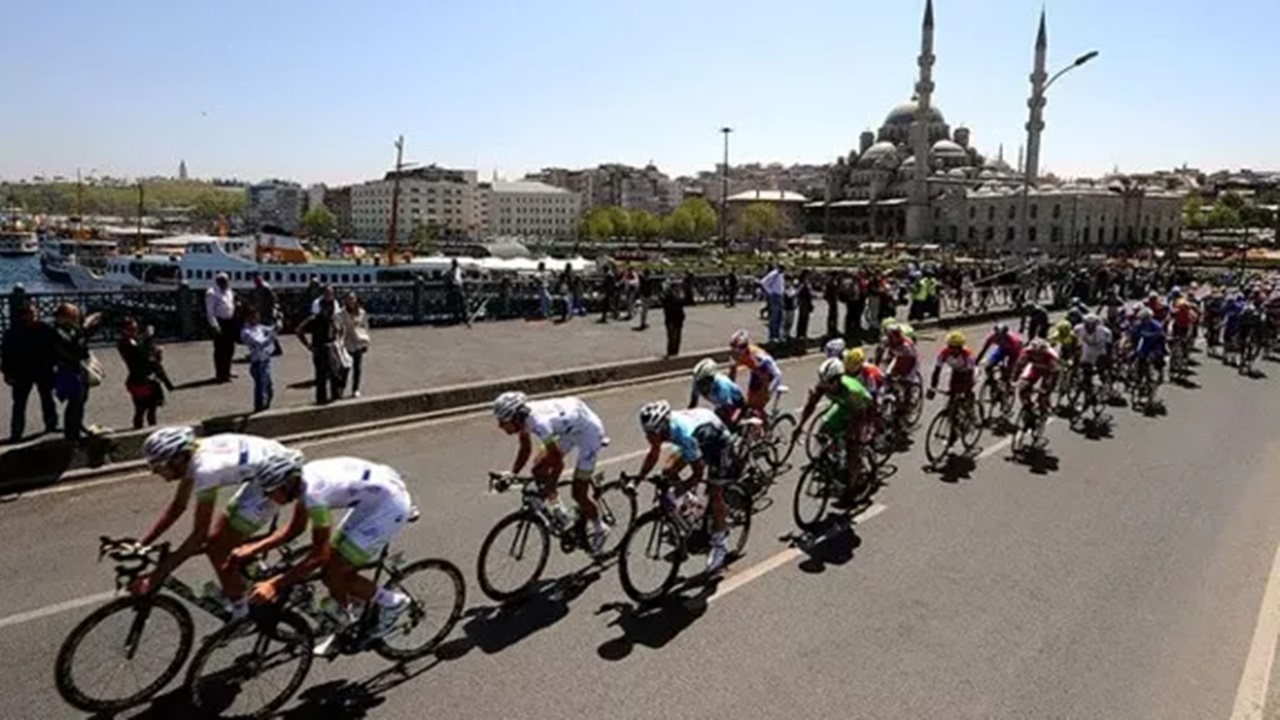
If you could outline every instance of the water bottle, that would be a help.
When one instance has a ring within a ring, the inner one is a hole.
[[[681,513],[684,518],[691,526],[697,523],[704,516],[708,502],[708,497],[699,489],[697,489],[685,494],[681,504]]]

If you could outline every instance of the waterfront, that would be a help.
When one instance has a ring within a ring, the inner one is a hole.
[[[0,257],[0,291],[7,293],[19,282],[30,292],[53,292],[67,289],[67,286],[49,281],[42,273],[38,256],[26,256],[22,257]]]

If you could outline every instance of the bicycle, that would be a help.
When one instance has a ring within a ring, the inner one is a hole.
[[[519,488],[521,495],[521,507],[499,520],[482,542],[477,563],[477,572],[480,588],[485,595],[496,602],[505,602],[522,595],[540,580],[549,558],[551,537],[559,539],[562,553],[569,554],[590,548],[586,519],[580,512],[567,524],[556,518],[543,500],[540,481],[528,477],[509,479],[501,473],[489,472],[489,487],[491,492],[502,493],[513,487]],[[611,528],[610,535],[616,539],[613,545],[606,544],[596,559],[605,560],[616,554],[624,537],[636,517],[636,500],[620,480],[602,484],[603,474],[597,474],[592,478],[591,491],[600,513],[600,519]],[[519,563],[534,553],[531,570],[524,579],[510,587],[495,581],[497,557],[491,557],[491,552],[505,546],[508,560]],[[511,540],[498,544],[499,538],[506,530],[514,530]],[[559,482],[560,489],[571,486],[571,482]]]
[[[1130,386],[1131,400],[1131,405],[1134,409],[1141,407],[1145,410],[1152,410],[1157,404],[1157,392],[1158,384],[1153,374],[1152,363],[1150,359],[1142,357],[1135,357],[1131,364]]]
[[[375,561],[358,570],[374,569],[373,584],[408,596],[410,604],[392,630],[378,637],[374,632],[379,622],[378,603],[367,602],[357,619],[341,629],[319,609],[314,586],[320,579],[319,573],[287,589],[274,604],[252,610],[249,616],[228,623],[205,638],[192,660],[184,683],[193,705],[202,712],[223,717],[260,718],[271,716],[294,695],[309,674],[316,652],[316,638],[336,632],[327,660],[371,650],[388,661],[403,662],[419,659],[434,651],[459,621],[465,604],[465,580],[460,569],[445,559],[425,559],[405,564],[400,553],[391,556],[387,545]],[[248,696],[263,697],[249,689],[250,682],[260,680],[282,667],[284,682],[250,710],[232,709],[238,701]],[[287,554],[281,563],[265,572],[268,577],[281,574],[308,551],[304,548]],[[432,594],[420,587],[438,582],[444,589],[436,603]],[[213,663],[214,656],[224,649],[229,649],[226,665]],[[423,627],[428,628],[422,639],[406,640]],[[230,648],[244,639],[250,642],[245,649]],[[408,522],[417,521],[416,512]]]
[[[979,392],[979,404],[983,408],[982,415],[987,423],[991,423],[997,420],[1007,423],[1012,415],[1015,398],[1011,384],[1005,371],[988,366],[985,379]]]
[[[972,452],[977,446],[981,439],[983,428],[976,401],[970,392],[958,396],[945,391],[936,391],[948,397],[946,404],[935,414],[926,431],[925,445],[926,455],[931,467],[939,467],[950,455],[957,441],[961,443],[966,452]]]
[[[1107,402],[1111,396],[1110,372],[1101,370],[1095,364],[1082,364],[1080,379],[1072,393],[1071,406],[1074,410],[1071,420],[1072,427],[1077,429],[1081,425],[1096,427],[1104,422]]]
[[[826,516],[826,508],[832,497],[843,495],[847,487],[847,454],[840,439],[820,432],[818,436],[823,446],[823,450],[814,461],[804,468],[797,482],[792,507],[793,520],[802,531],[811,532],[822,526]],[[880,482],[874,458],[875,451],[871,448],[870,443],[864,442],[859,455],[859,485],[853,496],[854,503],[859,504],[867,502],[879,486]],[[805,506],[812,502],[812,508]]]
[[[761,471],[778,472],[790,458],[793,446],[790,440],[797,426],[797,420],[791,412],[781,409],[780,405],[781,399],[790,389],[782,384],[773,394],[773,399],[770,406],[765,412],[755,414],[760,423],[752,425],[745,425],[742,433],[748,442],[747,456],[754,461],[757,457],[770,467],[766,468],[757,466]]]
[[[673,498],[667,491],[671,484],[660,475],[648,479],[654,490],[652,507],[637,518],[623,540],[619,558],[619,578],[625,594],[637,604],[649,604],[667,595],[675,585],[681,565],[691,556],[709,552],[713,520],[706,497],[697,497],[698,488],[691,490],[679,498]],[[750,530],[753,507],[752,499],[735,484],[723,484],[723,491],[727,511],[728,553],[726,564],[743,555]],[[623,476],[632,491],[646,479]]]
[[[1189,354],[1190,338],[1185,337],[1174,338],[1171,343],[1170,354],[1170,377],[1174,379],[1185,379],[1189,374]]]
[[[1011,441],[1011,448],[1015,456],[1023,454],[1029,449],[1044,447],[1047,418],[1042,406],[1047,404],[1046,389],[1040,388],[1032,397],[1022,403],[1019,415],[1019,421],[1015,427]]]

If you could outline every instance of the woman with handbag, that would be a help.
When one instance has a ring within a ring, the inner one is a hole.
[[[56,308],[53,349],[54,361],[54,386],[55,396],[66,404],[63,421],[64,436],[68,441],[78,442],[82,435],[91,432],[83,426],[85,408],[91,387],[101,384],[104,374],[100,364],[88,349],[87,334],[100,322],[100,313],[94,313],[82,321],[80,309],[72,303],[65,303]]]
[[[133,429],[141,429],[145,423],[149,426],[155,426],[157,422],[156,414],[158,408],[164,404],[163,390],[156,373],[156,366],[151,347],[140,336],[138,323],[133,316],[125,318],[121,337],[116,346],[127,369],[125,386],[134,404]]]
[[[343,340],[350,359],[350,372],[352,397],[361,397],[361,387],[363,359],[369,347],[370,342],[368,316],[358,297],[353,291],[345,296],[343,312],[339,316],[343,329]]]

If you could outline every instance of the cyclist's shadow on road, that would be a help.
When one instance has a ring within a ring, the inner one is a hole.
[[[961,480],[971,480],[977,465],[974,453],[964,453],[962,454],[950,454],[942,465],[938,466],[925,465],[922,469],[925,473],[937,475],[939,481],[951,485],[958,485]]]
[[[557,579],[541,581],[522,598],[504,604],[469,609],[466,614],[471,618],[462,626],[468,640],[486,654],[497,653],[537,632],[553,625],[568,615],[571,602],[576,599],[592,584],[600,578],[605,567],[593,565]]]
[[[805,557],[797,566],[804,572],[810,574],[820,574],[826,571],[829,566],[843,566],[852,561],[856,550],[863,543],[856,531],[856,515],[853,520],[847,516],[829,516],[824,527],[815,532],[790,537],[793,546],[803,552]],[[856,508],[855,512],[864,510],[872,504],[868,501],[863,506]]]
[[[637,606],[629,602],[615,602],[605,604],[597,611],[598,615],[616,611],[617,616],[608,626],[620,628],[622,635],[602,643],[596,651],[603,660],[619,661],[629,656],[637,645],[652,649],[660,649],[689,627],[706,612],[709,599],[714,593],[716,583],[698,583],[685,582],[661,602],[643,606]],[[695,590],[692,594],[685,592],[691,588]]]

